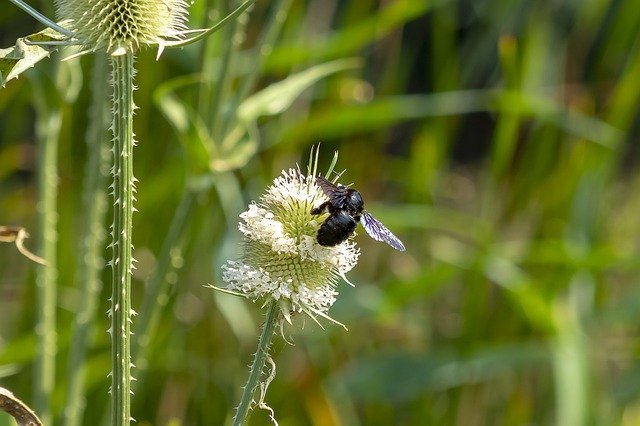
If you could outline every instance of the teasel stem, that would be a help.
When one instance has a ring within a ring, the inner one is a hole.
[[[271,301],[268,308],[266,320],[258,344],[247,382],[244,388],[240,402],[233,420],[233,426],[239,426],[244,424],[249,410],[253,401],[253,396],[258,385],[268,357],[270,346],[274,332],[280,318],[281,311],[277,301]]]
[[[131,297],[132,245],[132,221],[135,181],[133,174],[133,156],[134,136],[132,127],[134,107],[133,98],[134,82],[134,58],[132,53],[128,53],[112,57],[113,112],[113,179],[114,219],[112,227],[112,247],[113,255],[111,263],[113,269],[111,307],[110,311],[111,323],[110,331],[112,344],[112,366],[111,377],[112,425],[129,425],[131,420],[130,410],[131,374]]]
[[[62,123],[62,114],[59,105],[60,99],[54,94],[56,90],[48,79],[35,76],[32,80],[34,91],[36,108],[39,116],[37,131],[39,145],[38,178],[38,239],[39,255],[45,260],[46,265],[38,266],[36,272],[36,308],[37,316],[35,329],[37,341],[37,347],[34,364],[34,388],[33,392],[34,408],[40,415],[44,424],[51,424],[52,416],[50,403],[55,383],[55,374],[57,335],[56,326],[57,272],[57,246],[58,238],[57,225],[58,221],[57,204],[58,176],[58,156],[59,136]],[[53,69],[53,75],[57,75],[57,69]]]
[[[102,285],[100,275],[104,262],[102,252],[106,234],[103,225],[107,209],[107,194],[104,187],[109,169],[110,159],[105,137],[107,118],[106,110],[108,64],[106,54],[98,53],[94,55],[92,94],[92,102],[86,136],[88,156],[85,172],[85,180],[83,199],[86,210],[87,221],[84,225],[82,253],[77,279],[81,294],[76,315],[69,359],[67,399],[64,414],[64,424],[68,426],[77,426],[81,424],[85,404],[84,395],[85,362],[87,349],[90,345],[89,336],[95,317]]]
[[[50,404],[50,400],[55,382],[56,336],[57,256],[57,242],[58,238],[57,227],[57,158],[61,115],[58,109],[47,113],[44,118],[46,133],[40,135],[40,153],[39,198],[38,205],[41,255],[47,262],[46,266],[38,266],[36,278],[37,298],[37,317],[36,333],[38,342],[37,347],[34,372],[34,406],[44,424],[51,424],[52,417]]]

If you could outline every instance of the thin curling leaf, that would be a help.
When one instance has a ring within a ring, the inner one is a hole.
[[[42,265],[47,265],[46,261],[40,257],[30,252],[24,245],[24,240],[29,237],[29,235],[24,227],[0,226],[0,242],[5,242],[14,243],[19,252],[27,258]]]
[[[57,45],[37,44],[32,44],[32,42],[60,42],[66,39],[65,36],[49,28],[48,28],[37,33],[17,39],[14,47],[4,49],[0,49],[0,85],[3,86],[10,80],[17,77],[40,61],[50,56],[51,53],[57,49]]]
[[[16,397],[12,392],[0,386],[0,408],[15,418],[16,423],[20,426],[42,426],[42,424],[36,413],[22,401]]]
[[[249,97],[239,106],[237,114],[239,119],[245,122],[256,120],[262,116],[275,115],[285,111],[302,92],[323,78],[335,73],[346,70],[361,67],[361,61],[357,59],[341,59],[317,65],[296,74],[292,75],[281,81],[273,84],[269,86],[257,93]]]

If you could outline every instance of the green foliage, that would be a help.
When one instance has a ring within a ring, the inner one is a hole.
[[[359,232],[361,261],[348,277],[357,286],[339,285],[340,297],[330,313],[350,331],[327,324],[324,330],[298,316],[283,331],[295,345],[289,346],[276,334],[271,354],[279,370],[265,398],[281,425],[332,424],[635,424],[639,422],[640,369],[637,338],[640,214],[640,181],[637,144],[640,97],[640,10],[634,0],[552,1],[326,1],[269,2],[258,0],[247,18],[228,25],[205,42],[176,50],[167,49],[158,62],[153,51],[142,51],[137,63],[135,175],[139,179],[134,227],[133,308],[148,320],[133,324],[142,352],[135,354],[133,416],[139,424],[223,424],[232,420],[264,314],[246,301],[210,291],[206,284],[220,285],[220,265],[238,254],[237,216],[281,170],[299,163],[303,171],[311,145],[321,141],[320,170],[330,163],[334,150],[341,151],[336,170],[347,169],[341,180],[361,190],[369,210],[406,243],[407,253],[399,253]],[[59,143],[57,340],[56,377],[52,410],[58,424],[64,411],[69,356],[74,350],[71,330],[81,296],[74,283],[82,252],[81,232],[87,219],[81,197],[87,153],[85,134],[91,93],[86,83],[73,102],[64,92]],[[0,88],[0,226],[22,226],[34,237],[24,243],[38,256],[36,209],[35,129],[47,118],[33,112],[36,94],[78,84],[79,77],[64,79],[38,67]],[[32,373],[36,356],[34,266],[10,244],[0,244],[0,384],[30,405],[33,401]],[[98,314],[87,337],[85,424],[99,424],[108,408],[109,365],[108,318]],[[0,17],[4,48],[37,29],[29,18],[9,8]],[[241,2],[210,1],[194,3],[190,27],[206,26],[235,9]],[[88,82],[93,62],[84,57],[74,62]],[[267,424],[268,414],[255,409],[248,424]],[[98,299],[98,313],[108,310],[108,284]],[[281,21],[273,14],[276,2],[289,10]],[[104,269],[101,279],[110,282],[110,270]]]
[[[17,38],[15,46],[4,49],[0,49],[0,86],[4,86],[7,81],[14,79],[42,60],[49,57],[52,51],[56,50],[57,45],[35,45],[30,43],[37,42],[54,42],[62,40],[66,38],[53,30],[47,28],[44,30],[26,37]]]

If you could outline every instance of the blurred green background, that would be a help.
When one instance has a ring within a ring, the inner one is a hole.
[[[330,313],[350,331],[327,323],[324,330],[301,316],[284,329],[293,346],[276,337],[272,353],[278,372],[265,397],[281,425],[640,425],[639,289],[640,183],[638,160],[640,81],[640,9],[636,0],[385,0],[303,0],[258,2],[247,17],[202,43],[166,52],[158,62],[150,49],[138,56],[135,173],[139,180],[134,228],[134,309],[140,307],[175,211],[187,190],[194,199],[178,239],[183,252],[172,252],[166,276],[170,284],[169,297],[151,341],[145,371],[133,369],[138,379],[132,414],[139,425],[215,425],[229,422],[244,383],[264,314],[257,305],[204,288],[206,284],[220,285],[220,264],[237,256],[237,216],[284,168],[306,165],[311,145],[321,142],[321,169],[328,167],[335,149],[340,153],[337,169],[362,192],[369,210],[406,243],[405,254],[358,233],[361,261],[349,275],[356,288],[340,283],[340,296]],[[0,90],[0,225],[25,226],[32,236],[26,243],[37,254],[37,128],[44,125],[36,100],[43,90],[55,93],[62,116],[59,151],[58,230],[58,355],[53,408],[57,424],[64,408],[72,321],[79,302],[77,271],[83,252],[80,239],[86,217],[81,195],[87,156],[85,137],[93,57],[61,63],[56,55]],[[0,384],[30,403],[35,351],[34,266],[10,244],[0,244]],[[226,137],[241,99],[292,75],[347,57],[361,62],[342,62],[292,99],[291,107],[256,114],[242,138]],[[110,272],[107,267],[87,359],[85,425],[99,424],[107,408],[110,362],[107,316]],[[7,2],[0,17],[0,48],[43,28]],[[191,28],[209,25],[235,1],[197,1],[191,8]],[[288,8],[281,28],[269,35],[274,41],[261,58],[257,47],[276,7]],[[211,130],[212,150],[202,153],[201,134],[180,120],[186,116]],[[268,414],[256,408],[248,424],[268,424]],[[40,9],[53,17],[50,2],[39,2]],[[210,106],[220,99],[216,116]]]

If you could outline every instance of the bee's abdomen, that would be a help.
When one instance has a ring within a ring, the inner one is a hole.
[[[320,245],[325,246],[335,246],[345,241],[354,232],[357,225],[357,221],[347,213],[343,211],[336,211],[325,220],[317,232],[317,240]]]

